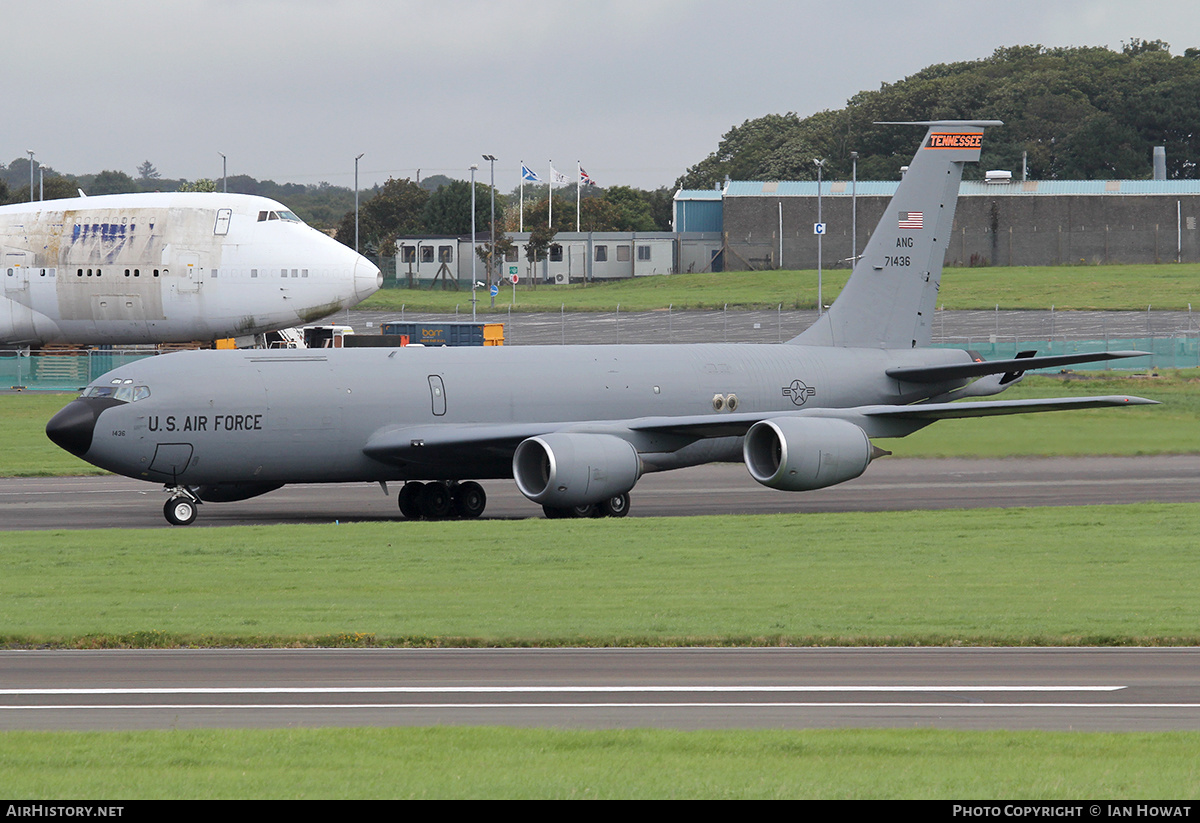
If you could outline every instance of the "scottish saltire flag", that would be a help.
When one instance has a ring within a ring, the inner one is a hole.
[[[526,181],[535,182],[540,182],[540,179],[536,173],[524,164],[522,164],[522,179]]]
[[[594,182],[581,166],[579,170],[580,176],[580,181],[582,185],[591,186],[597,185]]]
[[[898,228],[903,229],[918,230],[923,229],[923,212],[900,212],[899,217]]]

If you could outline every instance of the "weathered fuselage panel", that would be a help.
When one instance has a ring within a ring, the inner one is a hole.
[[[0,300],[0,343],[19,344],[55,342],[106,343],[172,342],[249,334],[307,322],[359,302],[379,287],[379,270],[366,259],[290,215],[283,206],[269,199],[244,195],[179,193],[115,195],[0,207],[0,255],[4,288]]]

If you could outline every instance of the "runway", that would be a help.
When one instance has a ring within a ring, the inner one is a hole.
[[[1200,501],[1200,455],[1171,456],[969,459],[884,458],[874,461],[863,476],[847,483],[812,492],[796,493],[773,491],[754,482],[741,464],[716,464],[643,476],[633,491],[630,516],[675,516],[803,512],[896,510]],[[5,530],[107,528],[169,528],[161,512],[166,496],[158,485],[114,476],[94,477],[0,479],[0,522]],[[377,484],[293,485],[247,501],[202,504],[196,526],[401,520],[395,500],[400,483],[389,484],[388,497]],[[484,482],[489,499],[484,519],[542,518],[541,507],[524,498],[510,479]]]
[[[1200,649],[839,649],[194,650],[188,651],[1,652],[0,729],[260,728],[294,726],[506,725],[581,728],[649,727],[683,729],[856,727],[1137,731],[1200,729],[1200,692],[1195,681]]]

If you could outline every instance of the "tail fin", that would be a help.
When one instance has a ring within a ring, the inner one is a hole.
[[[932,314],[935,308],[944,257],[951,234],[963,163],[979,161],[983,127],[1001,125],[1000,121],[934,121],[911,124],[928,126],[928,132],[839,297],[819,320],[790,342],[803,345],[885,348],[913,348],[930,345]]]

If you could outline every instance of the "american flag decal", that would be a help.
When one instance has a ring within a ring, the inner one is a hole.
[[[918,230],[923,229],[923,212],[900,212],[899,217],[898,229],[903,229]]]

